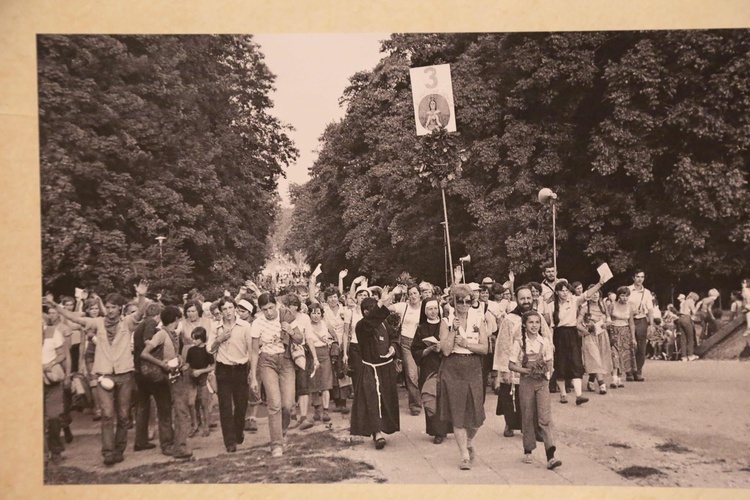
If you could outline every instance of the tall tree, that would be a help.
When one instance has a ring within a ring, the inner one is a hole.
[[[75,285],[95,286],[105,290],[122,288],[135,274],[158,280],[159,285],[174,292],[193,286],[214,290],[260,270],[267,254],[267,239],[278,205],[276,180],[296,154],[284,126],[267,113],[272,104],[268,96],[274,80],[251,36],[38,36],[43,270],[44,286],[53,290],[68,291]],[[159,267],[157,236],[167,236],[163,246],[163,265]]]
[[[645,268],[654,287],[664,290],[671,282],[700,287],[718,279],[732,285],[736,275],[749,273],[750,229],[748,122],[750,115],[750,43],[745,30],[480,34],[396,34],[383,43],[384,58],[372,71],[355,74],[342,98],[348,109],[341,122],[331,125],[321,139],[321,154],[310,172],[311,180],[296,190],[295,209],[287,249],[305,248],[313,261],[327,261],[330,281],[339,268],[353,268],[392,281],[404,270],[436,282],[443,281],[441,193],[418,175],[429,138],[415,137],[408,71],[409,67],[450,63],[456,104],[457,142],[468,158],[446,189],[454,255],[471,253],[470,279],[503,275],[509,268],[536,279],[540,265],[551,258],[550,208],[536,202],[538,189],[548,186],[558,193],[559,267],[566,276],[593,280],[592,266],[606,260],[617,274],[637,266]]]

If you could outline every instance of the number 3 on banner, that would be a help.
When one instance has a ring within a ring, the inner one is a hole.
[[[425,70],[425,74],[429,74],[430,83],[429,83],[424,86],[428,89],[433,89],[437,87],[438,85],[438,81],[436,75],[436,69],[433,67],[427,67]]]

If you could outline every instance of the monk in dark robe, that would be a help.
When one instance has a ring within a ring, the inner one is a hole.
[[[385,286],[381,299],[365,298],[361,304],[363,318],[356,326],[356,333],[360,348],[363,364],[361,374],[355,382],[350,431],[351,435],[372,436],[377,449],[384,449],[386,442],[383,434],[390,434],[400,430],[399,411],[395,359],[397,355],[398,340],[395,336],[391,336],[385,322],[390,313],[387,307],[392,300],[392,295]]]

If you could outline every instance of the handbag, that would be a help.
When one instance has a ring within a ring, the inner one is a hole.
[[[140,361],[140,371],[144,378],[146,378],[149,382],[158,383],[168,382],[168,374],[159,366],[149,361],[142,359]],[[157,359],[163,359],[163,346],[159,346],[152,350],[150,354]]]
[[[43,367],[43,377],[45,385],[50,385],[61,382],[65,379],[65,371],[61,363],[55,363],[52,367],[45,369]]]

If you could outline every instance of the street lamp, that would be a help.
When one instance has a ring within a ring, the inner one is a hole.
[[[538,194],[538,199],[540,203],[545,204],[549,203],[552,207],[552,228],[553,250],[553,266],[557,274],[556,258],[557,260],[556,239],[556,206],[557,194],[548,188],[542,188]]]
[[[163,275],[163,252],[162,248],[164,240],[168,239],[164,236],[157,236],[155,239],[158,241],[159,245],[159,276],[161,280],[163,278],[162,273]]]
[[[469,254],[465,255],[467,256],[461,257],[460,257],[459,261],[460,261],[462,276],[462,282],[466,284],[465,278],[465,274],[464,263],[470,263],[471,259]]]

